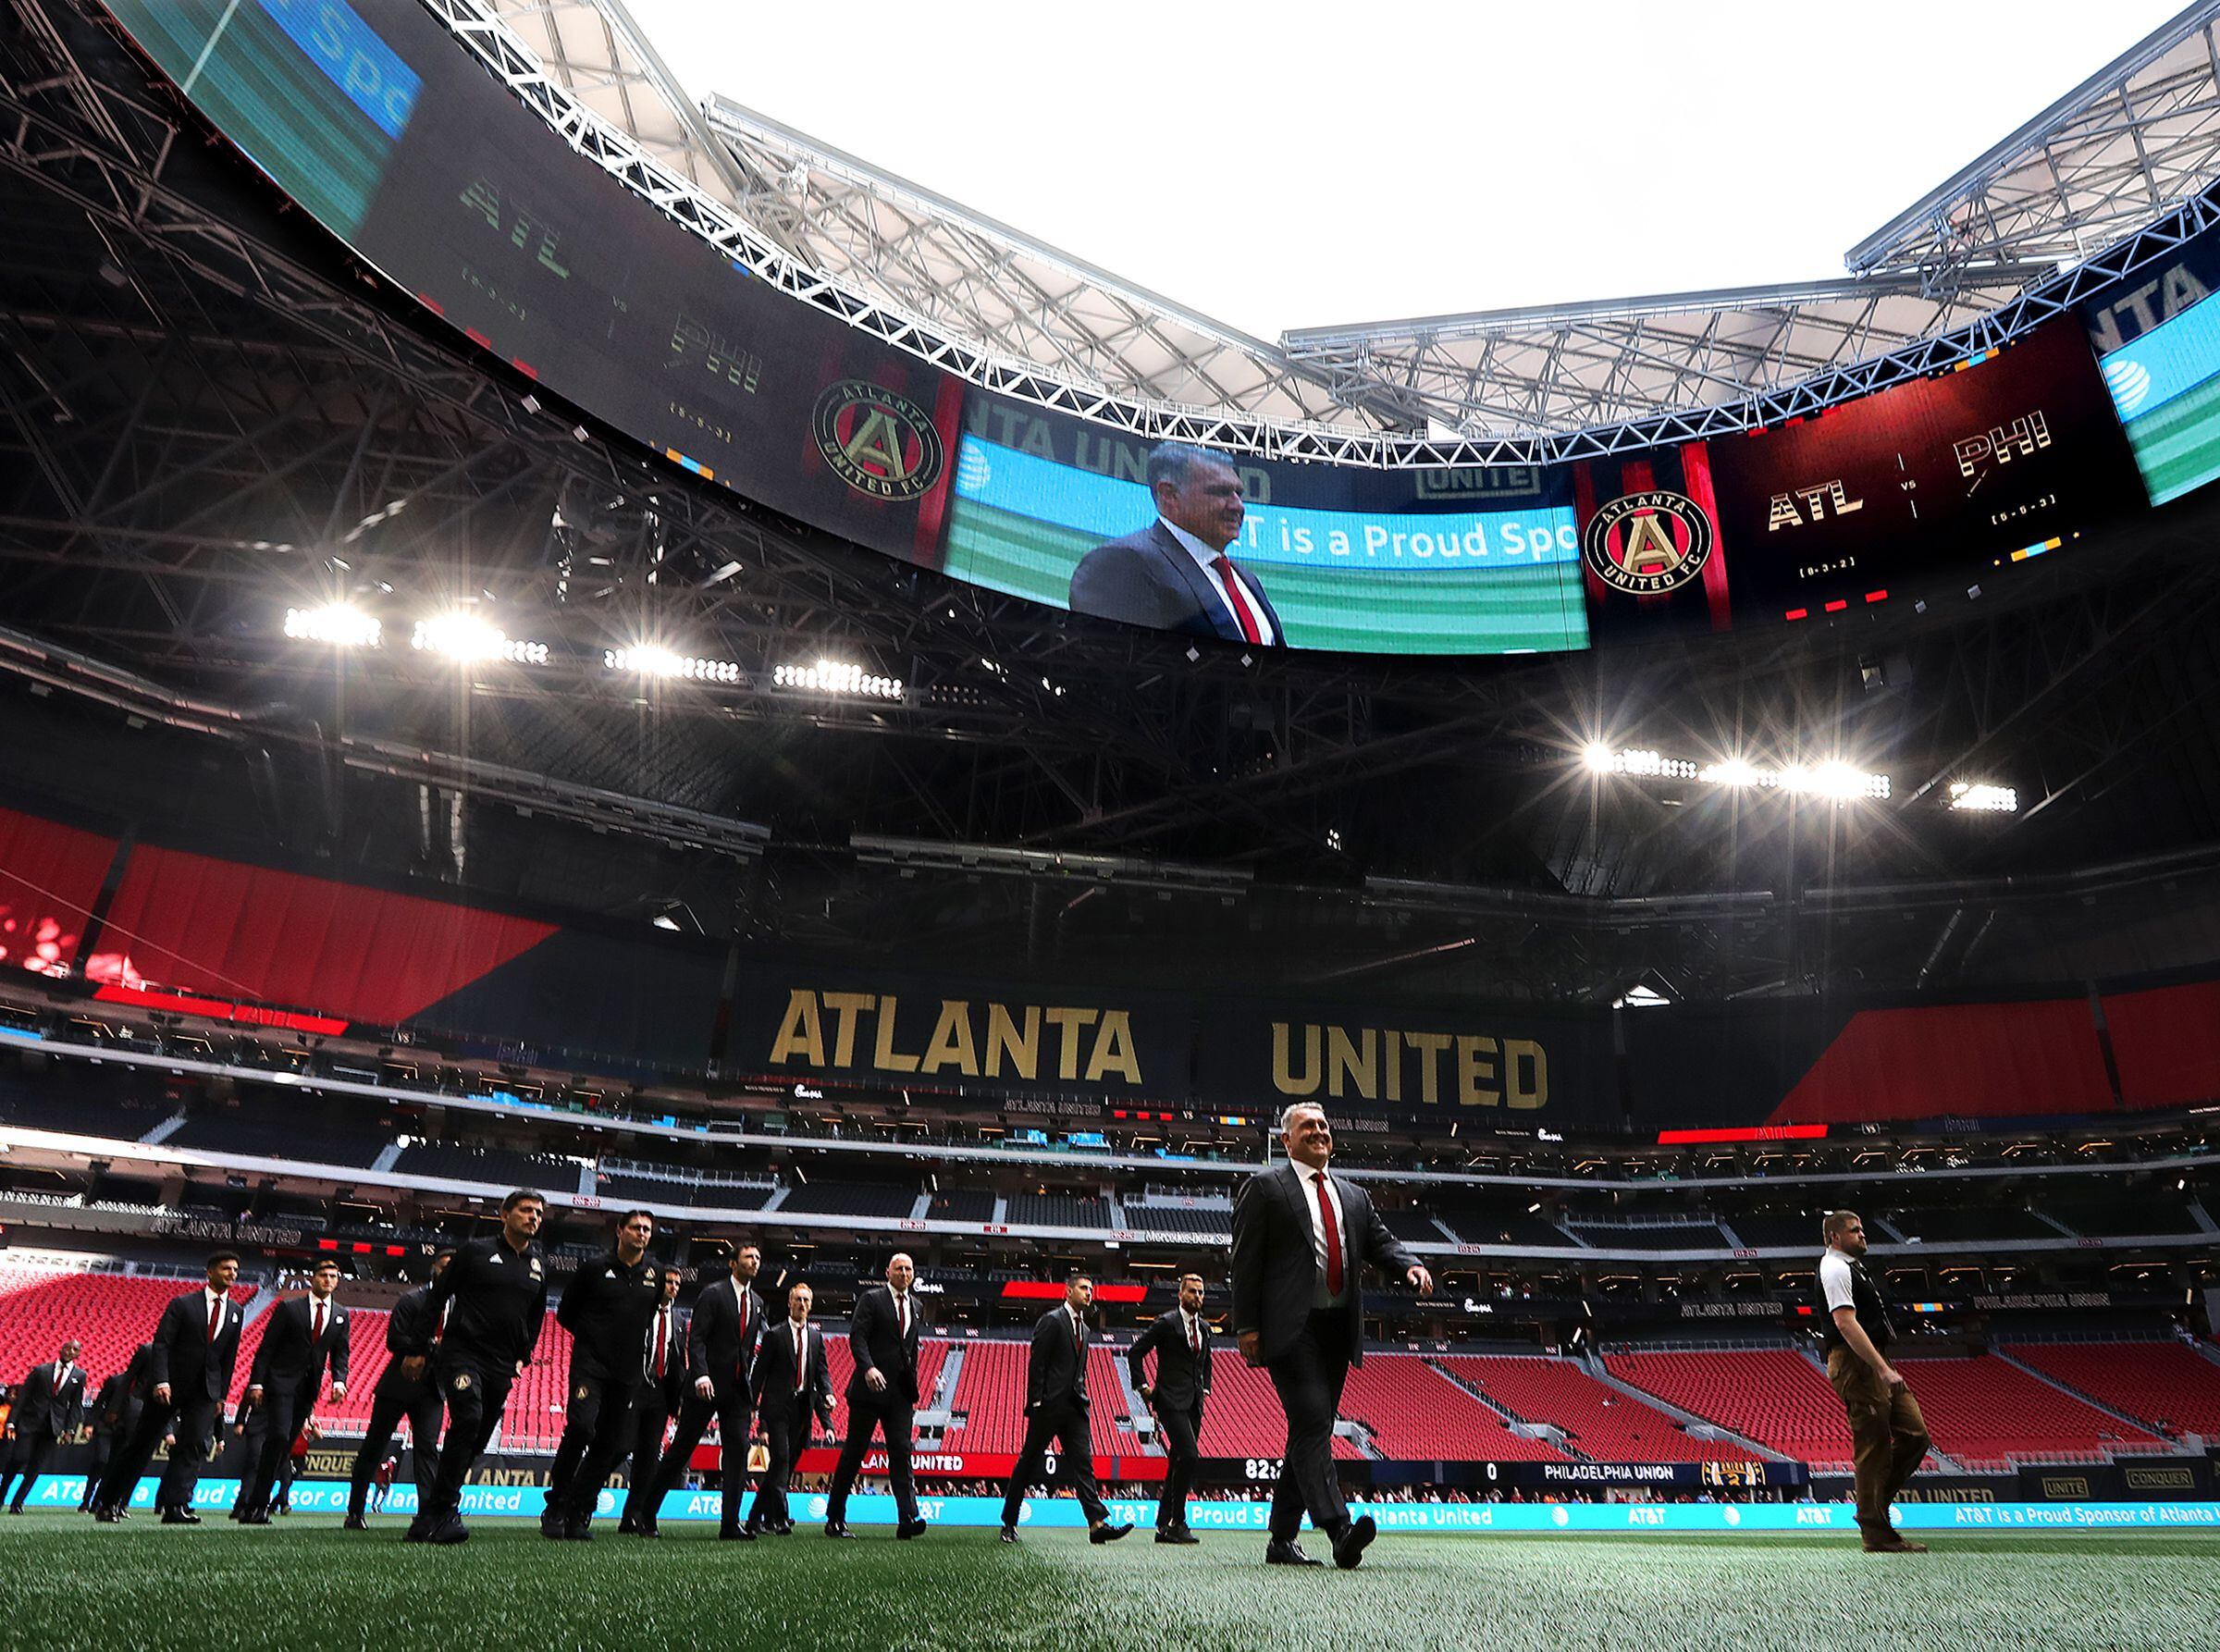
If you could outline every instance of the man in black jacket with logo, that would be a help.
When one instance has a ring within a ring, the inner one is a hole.
[[[1815,1282],[1828,1376],[1845,1407],[1854,1442],[1854,1486],[1863,1547],[1869,1552],[1925,1552],[1926,1546],[1904,1538],[1893,1526],[1890,1506],[1924,1459],[1930,1443],[1922,1413],[1904,1377],[1886,1358],[1893,1331],[1883,1295],[1863,1264],[1868,1244],[1861,1218],[1853,1211],[1835,1211],[1824,1217],[1822,1233],[1828,1247],[1819,1263]]]
[[[1053,1439],[1060,1453],[1066,1479],[1078,1498],[1089,1523],[1091,1544],[1103,1544],[1121,1538],[1131,1531],[1131,1524],[1113,1524],[1096,1486],[1092,1465],[1092,1415],[1087,1370],[1088,1316],[1093,1295],[1092,1280],[1086,1275],[1075,1274],[1067,1279],[1065,1303],[1038,1320],[1031,1339],[1028,1369],[1027,1433],[1005,1494],[999,1541],[1015,1545],[1026,1487],[1042,1473],[1047,1448]]]
[[[406,1540],[455,1545],[470,1537],[460,1512],[462,1488],[470,1468],[498,1427],[512,1385],[536,1349],[548,1301],[547,1263],[536,1238],[544,1218],[545,1200],[537,1191],[519,1189],[502,1201],[500,1235],[464,1243],[432,1285],[428,1304],[436,1320],[446,1314],[434,1377],[447,1408],[447,1425],[429,1508],[421,1509]]]
[[[906,1252],[890,1258],[885,1287],[866,1290],[856,1304],[849,1338],[855,1368],[847,1388],[848,1429],[828,1498],[827,1537],[848,1538],[845,1508],[875,1429],[882,1433],[889,1461],[889,1474],[898,1515],[896,1538],[906,1541],[923,1534],[928,1524],[918,1513],[912,1462],[914,1410],[919,1399],[919,1350],[923,1323],[913,1295],[915,1263]]]
[[[6,1428],[15,1439],[4,1469],[0,1469],[0,1501],[6,1501],[9,1486],[20,1476],[8,1511],[19,1515],[56,1444],[77,1431],[83,1409],[86,1375],[78,1360],[81,1346],[74,1338],[63,1344],[56,1360],[32,1367],[12,1394]]]
[[[660,1272],[659,1301],[644,1338],[644,1379],[635,1399],[628,1438],[616,1461],[628,1460],[628,1482],[635,1488],[653,1481],[663,1454],[665,1436],[671,1421],[682,1409],[689,1385],[685,1374],[688,1325],[674,1304],[685,1279],[683,1269],[667,1264]],[[619,1528],[622,1535],[637,1535],[635,1500],[628,1493]]]
[[[439,1320],[430,1305],[431,1284],[400,1297],[388,1317],[386,1338],[388,1360],[374,1389],[372,1408],[364,1440],[352,1466],[349,1508],[344,1529],[367,1530],[365,1510],[372,1477],[383,1463],[398,1424],[405,1417],[411,1428],[413,1475],[420,1510],[428,1506],[436,1474],[443,1407],[430,1371],[431,1358],[439,1337]],[[439,1251],[433,1260],[431,1277],[435,1282],[456,1255],[452,1249]]]
[[[94,1507],[106,1469],[119,1443],[131,1436],[143,1408],[146,1372],[151,1360],[151,1344],[141,1344],[124,1371],[113,1374],[103,1381],[91,1412],[92,1435],[87,1478],[78,1511],[88,1512]]]
[[[228,1296],[240,1272],[237,1253],[220,1251],[208,1258],[205,1286],[175,1298],[166,1305],[151,1343],[147,1372],[150,1386],[137,1427],[113,1457],[94,1507],[95,1518],[105,1523],[118,1520],[164,1433],[175,1433],[169,1462],[156,1495],[164,1524],[199,1524],[202,1519],[191,1508],[193,1491],[233,1375],[244,1315]]]
[[[262,1450],[241,1492],[240,1524],[269,1525],[269,1501],[302,1427],[312,1415],[328,1366],[333,1401],[344,1400],[349,1366],[350,1317],[334,1295],[341,1272],[337,1259],[320,1260],[312,1271],[310,1295],[283,1301],[273,1308],[252,1367],[245,1399],[262,1412],[265,1422]]]
[[[636,1209],[621,1217],[612,1251],[578,1270],[558,1305],[557,1318],[574,1336],[566,1420],[552,1468],[541,1525],[542,1535],[555,1540],[591,1540],[590,1525],[598,1492],[614,1461],[628,1447],[635,1400],[646,1375],[642,1349],[660,1296],[660,1269],[646,1254],[655,1230],[652,1213]]]
[[[832,1425],[832,1399],[822,1333],[808,1321],[814,1295],[811,1286],[798,1280],[789,1288],[787,1318],[766,1331],[758,1353],[755,1376],[756,1403],[769,1460],[746,1522],[747,1530],[767,1529],[783,1536],[793,1530],[786,1493],[800,1449],[809,1442],[811,1416],[829,1435]]]
[[[1178,1305],[1156,1318],[1126,1355],[1132,1386],[1154,1413],[1168,1459],[1166,1477],[1159,1498],[1155,1542],[1190,1546],[1199,1542],[1189,1528],[1184,1512],[1199,1456],[1198,1442],[1212,1376],[1211,1328],[1201,1314],[1205,1287],[1201,1274],[1186,1273],[1178,1280]],[[1156,1375],[1153,1384],[1145,1377],[1143,1359],[1153,1350],[1156,1355]]]
[[[636,1482],[626,1510],[636,1535],[658,1537],[657,1513],[664,1496],[677,1485],[712,1416],[720,1428],[722,1499],[720,1539],[752,1541],[756,1534],[741,1524],[740,1511],[746,1486],[754,1366],[764,1330],[764,1309],[752,1286],[760,1267],[760,1248],[750,1242],[736,1244],[730,1254],[731,1276],[704,1289],[696,1304],[687,1338],[689,1376],[694,1389],[684,1402],[671,1444],[648,1486]]]
[[[1252,1176],[1238,1193],[1232,1226],[1232,1319],[1244,1361],[1265,1369],[1288,1417],[1288,1443],[1269,1516],[1267,1564],[1314,1565],[1295,1541],[1306,1510],[1315,1528],[1330,1540],[1336,1565],[1353,1570],[1376,1533],[1371,1516],[1350,1518],[1332,1463],[1331,1441],[1347,1372],[1362,1362],[1362,1273],[1367,1262],[1391,1270],[1424,1295],[1432,1294],[1432,1276],[1388,1230],[1358,1182],[1328,1173],[1334,1137],[1323,1109],[1313,1103],[1295,1103],[1283,1111],[1279,1128],[1287,1162]]]

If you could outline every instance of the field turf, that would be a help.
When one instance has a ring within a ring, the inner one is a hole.
[[[1079,1533],[1041,1532],[1012,1551],[980,1530],[938,1530],[903,1546],[877,1528],[836,1546],[811,1529],[749,1546],[716,1544],[709,1531],[672,1527],[654,1544],[605,1534],[589,1546],[547,1544],[529,1523],[482,1521],[469,1545],[444,1550],[402,1546],[399,1519],[347,1535],[332,1517],[300,1516],[252,1532],[216,1518],[195,1530],[165,1529],[144,1515],[117,1529],[68,1515],[0,1516],[0,1646],[18,1648],[357,1646],[451,1652],[486,1647],[764,1647],[803,1652],[889,1648],[1315,1648],[1350,1645],[1442,1647],[1893,1647],[2189,1648],[2214,1646],[2220,1624],[2220,1539],[2203,1535],[1948,1536],[1925,1557],[1866,1556],[1837,1537],[1383,1537],[1356,1573],[1264,1568],[1255,1535],[1213,1535],[1198,1549],[1158,1548],[1141,1530],[1116,1546],[1092,1549]]]

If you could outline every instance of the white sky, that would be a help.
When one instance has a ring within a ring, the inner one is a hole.
[[[713,91],[1194,309],[1268,339],[1284,328],[1841,275],[1847,249],[2159,26],[2178,8],[2164,0],[2034,1],[2006,9],[1942,1],[1560,0],[1550,3],[1265,5],[1144,0],[1083,6],[957,0],[940,6],[768,6],[747,0],[627,0],[649,37],[697,98]]]

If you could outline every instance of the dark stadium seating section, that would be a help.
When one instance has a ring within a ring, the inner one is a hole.
[[[278,1103],[250,1099],[197,1112],[166,1139],[166,1144],[200,1151],[346,1165],[369,1165],[389,1146],[394,1134],[381,1126]]]
[[[1199,1209],[1190,1207],[1138,1204],[1128,1202],[1123,1205],[1128,1226],[1132,1230],[1204,1236],[1231,1234],[1231,1209]]]
[[[800,1214],[848,1215],[886,1220],[906,1219],[915,1204],[919,1190],[915,1185],[845,1181],[813,1181],[793,1188],[781,1203],[780,1210]]]
[[[568,1188],[575,1187],[578,1167],[574,1161],[555,1155],[534,1154],[509,1149],[462,1146],[451,1143],[418,1141],[402,1150],[393,1167],[399,1174],[471,1181],[503,1187],[554,1185]]]
[[[935,1196],[931,1206],[930,1216],[938,1220],[983,1224],[992,1220],[995,1205],[995,1196],[990,1190],[966,1189],[944,1192]]]
[[[1715,1223],[1649,1226],[1582,1225],[1569,1221],[1566,1226],[1575,1236],[1593,1248],[1615,1251],[1635,1251],[1720,1250],[1729,1248],[1727,1239]]]
[[[760,1185],[678,1180],[605,1171],[598,1177],[598,1196],[606,1202],[648,1203],[701,1209],[753,1210],[762,1207],[773,1190]]]
[[[1975,1205],[1955,1206],[1937,1205],[1906,1210],[1886,1210],[1880,1213],[1888,1225],[1907,1239],[1930,1243],[1991,1241],[2005,1239],[2057,1239],[2059,1231],[2027,1210]]]
[[[1073,1195],[1018,1193],[1008,1198],[1007,1219],[1010,1224],[1066,1227],[1109,1227],[1113,1226],[1109,1206],[1104,1200]]]

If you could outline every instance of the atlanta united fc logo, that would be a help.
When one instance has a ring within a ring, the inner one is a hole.
[[[897,501],[919,498],[932,487],[942,473],[944,459],[944,443],[929,414],[908,400],[869,381],[847,379],[832,384],[816,400],[812,420],[816,446],[830,466],[849,487],[876,499]]]
[[[1716,546],[1710,518],[1688,497],[1670,490],[1646,490],[1616,498],[1599,508],[1582,536],[1585,563],[1597,578],[1616,590],[1640,597],[1675,591],[1699,575]]]

